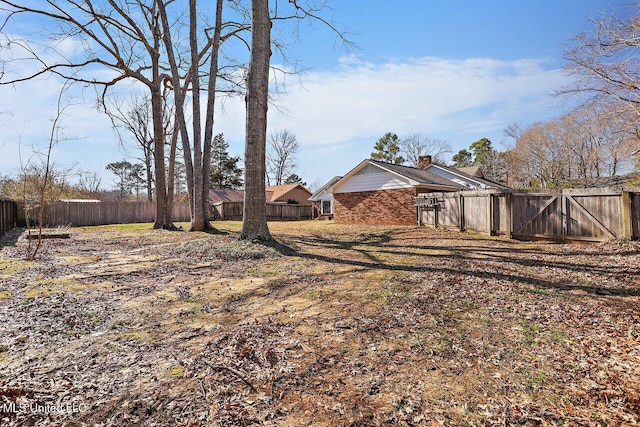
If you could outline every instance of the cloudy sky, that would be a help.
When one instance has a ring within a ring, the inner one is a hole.
[[[277,97],[269,115],[269,132],[286,129],[295,134],[301,146],[297,156],[298,174],[310,185],[321,184],[336,175],[343,175],[370,154],[376,141],[386,132],[395,132],[402,138],[415,133],[448,141],[454,153],[483,137],[489,138],[497,149],[504,149],[503,129],[514,123],[529,124],[554,117],[567,110],[566,101],[552,96],[553,91],[567,84],[571,78],[564,73],[562,55],[572,36],[591,27],[590,19],[612,12],[621,13],[621,6],[610,0],[489,0],[481,2],[473,0],[400,0],[393,2],[378,0],[332,0],[324,14],[357,46],[351,49],[344,47],[336,35],[317,23],[302,26],[287,53],[307,72],[286,78],[285,92]],[[42,146],[48,140],[59,87],[52,78],[11,86],[0,86],[0,175],[14,174],[21,162],[26,162],[32,146]],[[85,87],[62,117],[63,137],[54,152],[54,161],[61,165],[75,165],[82,170],[98,172],[103,178],[103,187],[110,188],[114,182],[104,165],[135,154],[122,150],[108,120],[90,101],[96,97]],[[224,133],[232,154],[242,156],[244,135],[244,106],[242,100],[227,100],[218,117],[216,133]],[[273,34],[282,39],[292,39],[290,29],[275,26]]]

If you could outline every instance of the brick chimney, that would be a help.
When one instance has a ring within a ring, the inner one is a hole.
[[[432,160],[432,156],[430,155],[422,155],[418,157],[418,168],[420,169],[424,169],[429,165],[431,164]]]

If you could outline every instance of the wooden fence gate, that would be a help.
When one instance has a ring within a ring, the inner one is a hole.
[[[631,223],[626,221],[626,217],[630,217],[629,208],[625,205],[631,201],[623,192],[589,192],[574,190],[566,190],[555,194],[539,194],[535,193],[513,194],[513,224],[512,237],[525,239],[540,238],[601,241],[613,239],[630,238],[632,233],[626,231],[625,222],[629,227]]]
[[[430,193],[417,198],[419,223],[436,227],[454,228],[483,232],[493,235],[501,234],[520,239],[534,239],[538,238],[564,240],[581,240],[598,241],[614,239],[640,239],[640,192],[623,191],[619,189],[580,189],[572,190],[537,192],[501,193],[489,191],[470,191],[451,193]]]

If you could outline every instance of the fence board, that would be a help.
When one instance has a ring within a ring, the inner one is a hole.
[[[479,194],[475,192],[462,196],[464,218],[463,225],[465,230],[469,230],[481,232],[490,232],[489,221],[490,217],[486,214],[489,212],[489,193]]]
[[[266,203],[266,215],[268,221],[288,221],[312,219],[312,206],[307,205],[276,203]],[[237,220],[239,221],[243,219],[243,202],[223,202],[215,204],[212,208],[215,219],[228,220]]]
[[[418,197],[417,204],[420,223],[429,226],[459,227],[463,229],[494,234],[504,234],[511,237],[525,239],[540,238],[600,241],[604,240],[626,238],[640,239],[640,192],[634,187],[634,191],[624,192],[619,189],[580,189],[540,192],[497,193],[492,191],[483,191],[447,193],[429,193]]]
[[[565,214],[567,224],[566,233],[566,238],[582,238],[599,239],[603,240],[620,238],[624,236],[623,225],[621,211],[621,195],[579,196],[570,196],[565,196],[566,203]]]
[[[461,228],[460,217],[460,198],[459,193],[443,193],[441,199],[442,201],[441,206],[441,210],[439,213],[439,219],[441,219],[441,224],[446,228]]]
[[[17,225],[17,219],[18,211],[16,202],[12,200],[8,200],[0,199],[0,237],[4,235],[9,230]]]
[[[630,210],[631,214],[631,239],[640,239],[640,193],[631,193],[630,196],[631,202],[631,206]]]
[[[549,194],[527,193],[514,193],[512,196],[512,233],[514,237],[518,237],[561,236],[563,228],[561,206],[561,198],[555,193]]]
[[[43,225],[48,227],[71,226],[83,226],[134,223],[154,222],[156,213],[156,207],[154,202],[56,202],[45,207],[43,219]],[[177,222],[190,221],[189,205],[185,203],[174,203],[173,220]],[[35,224],[38,212],[34,212],[31,216],[31,222]]]
[[[492,206],[491,213],[492,217],[491,228],[491,234],[498,235],[506,235],[510,234],[510,204],[509,206],[510,195],[504,194],[493,194],[490,196],[492,199]]]

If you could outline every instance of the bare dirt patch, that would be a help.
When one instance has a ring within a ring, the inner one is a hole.
[[[516,242],[474,235],[411,227],[338,226],[330,222],[271,223],[270,227],[279,245],[271,247],[237,242],[238,223],[216,223],[219,234],[154,231],[148,225],[70,228],[70,239],[47,241],[40,260],[23,262],[25,236],[5,241],[0,258],[0,425],[198,426],[203,425],[636,425],[640,420],[640,246],[636,241],[581,245]]]

